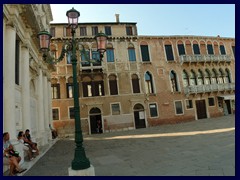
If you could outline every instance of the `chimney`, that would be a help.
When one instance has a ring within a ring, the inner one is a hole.
[[[116,18],[116,22],[119,23],[119,14],[115,14]]]

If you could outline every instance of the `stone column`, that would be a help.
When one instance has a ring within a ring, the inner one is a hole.
[[[47,83],[48,91],[48,124],[51,124],[51,127],[54,128],[52,122],[52,102],[51,87],[51,80],[50,75],[49,75]],[[52,134],[50,130],[49,140],[50,139],[52,139]]]
[[[45,131],[44,133],[44,116],[43,99],[43,75],[41,66],[39,66],[39,70],[38,83],[38,101],[37,99],[38,105],[38,131],[39,129],[38,133],[38,137],[40,138],[40,145],[44,145],[43,139]]]
[[[3,117],[4,119],[3,128],[3,132],[9,132],[10,136],[10,138],[16,137],[16,132],[15,111],[15,55],[16,35],[16,30],[14,26],[12,25],[6,25],[5,27],[4,42],[4,48],[3,69],[3,93],[4,109],[4,113]]]
[[[22,108],[23,126],[23,130],[30,129],[31,129],[30,109],[30,87],[29,70],[29,50],[27,46],[25,45],[23,45],[21,51],[21,70],[22,94],[22,102],[23,110]]]
[[[43,97],[44,109],[44,126],[45,130],[44,143],[45,144],[47,143],[50,135],[49,120],[49,98],[48,85],[47,74],[48,73],[44,72],[43,81],[43,95],[44,99]]]

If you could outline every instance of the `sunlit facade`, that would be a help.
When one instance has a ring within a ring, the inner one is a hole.
[[[235,113],[235,38],[230,38],[199,36],[138,36],[136,23],[119,21],[119,16],[117,15],[116,22],[108,23],[80,23],[76,31],[76,40],[78,44],[77,59],[78,57],[78,70],[79,92],[80,110],[82,127],[84,134],[92,134],[96,133],[96,121],[100,118],[102,125],[103,133],[149,127],[164,124],[169,124],[195,120],[231,114]],[[52,94],[52,105],[53,123],[59,134],[63,136],[74,134],[73,85],[71,59],[70,53],[63,61],[56,65],[56,71],[51,74]],[[51,33],[53,36],[51,44],[51,51],[54,56],[59,57],[63,44],[71,39],[71,33],[66,24],[62,23],[51,24]],[[103,62],[99,61],[99,55],[97,51],[94,36],[101,31],[108,35],[108,40],[107,49],[104,55]],[[86,51],[85,56],[80,52],[83,48]],[[88,56],[92,62],[85,61]]]

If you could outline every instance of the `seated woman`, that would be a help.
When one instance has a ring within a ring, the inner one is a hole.
[[[21,173],[27,170],[28,169],[22,169],[19,164],[20,160],[21,162],[21,158],[20,156],[18,157],[14,156],[9,154],[10,150],[13,150],[13,146],[11,144],[9,140],[10,138],[10,136],[8,132],[4,132],[6,133],[3,133],[3,164],[6,165],[10,165],[10,170],[9,174],[10,176],[14,176],[16,172],[17,173]]]
[[[30,131],[29,129],[26,129],[24,136],[24,143],[29,144],[29,145],[32,149],[32,151],[34,154],[35,152],[37,156],[39,153],[39,151],[37,147],[37,143],[33,142],[32,142],[31,138]]]
[[[24,139],[23,134],[24,136],[23,131],[20,131],[18,134],[18,141],[23,144],[23,150],[27,152],[28,156],[28,157],[30,161],[33,160],[32,152],[32,148],[31,147],[24,144],[24,141],[25,137]]]

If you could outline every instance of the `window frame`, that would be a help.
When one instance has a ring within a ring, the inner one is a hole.
[[[156,102],[152,102],[148,104],[149,110],[149,114],[151,118],[158,118],[159,117],[158,108],[158,104]],[[150,110],[154,108],[152,108],[149,106],[154,105],[156,106],[154,107],[155,109],[154,110],[157,112],[153,112]],[[156,113],[154,117],[152,113]]]
[[[121,106],[120,102],[112,102],[114,103],[110,103],[111,115],[121,115]],[[118,105],[119,111],[118,109],[118,113],[117,111],[113,111],[113,105]],[[114,113],[115,112],[117,113]]]
[[[184,115],[184,109],[182,100],[175,100],[174,103],[175,115]],[[177,109],[176,104],[177,102],[181,102],[182,113],[177,113]]]
[[[60,84],[58,83],[55,84],[51,84],[51,85],[52,99],[56,99],[60,99]],[[54,89],[57,88],[56,90],[58,91],[56,93],[58,94],[56,96],[58,97],[55,98],[54,93],[55,95],[54,91],[55,93]]]
[[[191,99],[185,99],[185,104],[186,110],[190,110],[193,109],[193,100]],[[191,100],[191,107],[188,107],[188,103],[186,102],[190,102]]]
[[[208,97],[208,106],[211,107],[215,107],[216,104],[215,99],[214,97]],[[213,100],[211,103],[210,100]],[[212,104],[213,102],[213,106]]]
[[[58,107],[52,107],[52,116],[53,121],[61,120],[60,119],[60,108]],[[54,114],[53,110],[57,110],[58,118],[59,119],[55,119],[54,116],[53,118]]]

